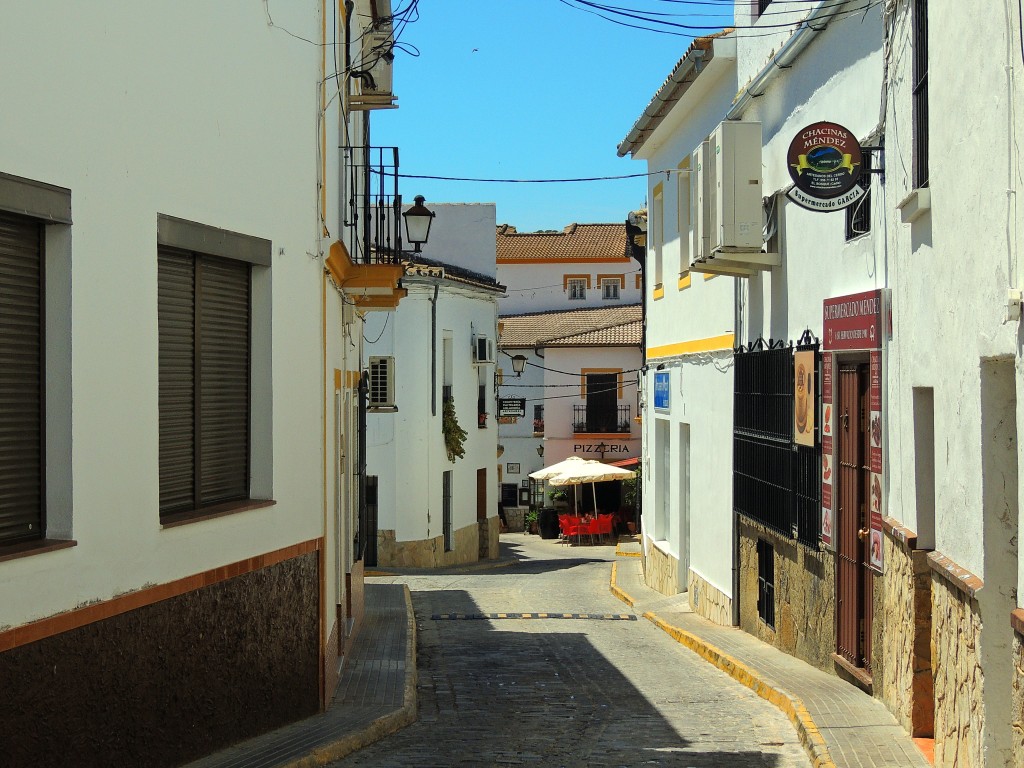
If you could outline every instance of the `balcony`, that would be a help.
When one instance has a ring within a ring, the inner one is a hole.
[[[613,409],[588,409],[587,404],[573,406],[573,432],[577,434],[586,433],[609,434],[630,434],[632,425],[630,415],[631,409],[630,405],[620,405]]]
[[[344,201],[344,235],[331,246],[326,266],[340,291],[361,310],[392,310],[408,292],[398,284],[404,272],[401,262],[403,253],[402,232],[402,199],[398,191],[398,147],[342,147],[348,199]]]

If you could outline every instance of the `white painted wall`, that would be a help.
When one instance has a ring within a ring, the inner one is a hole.
[[[475,523],[477,512],[477,469],[485,468],[488,473],[488,517],[497,513],[496,473],[498,434],[494,413],[494,365],[475,365],[472,361],[472,334],[481,333],[495,339],[497,299],[494,293],[457,287],[452,281],[405,277],[402,284],[410,290],[394,313],[377,313],[366,319],[366,356],[394,355],[397,412],[367,414],[367,444],[368,474],[378,476],[378,529],[396,531],[396,541],[418,541],[442,535],[442,472],[453,470],[453,531]],[[446,455],[442,429],[442,387],[444,383],[443,340],[447,334],[452,338],[451,380],[459,425],[467,432],[464,457],[451,462]],[[478,385],[481,375],[486,387],[487,422],[483,430],[477,425]],[[436,344],[431,344],[432,310],[435,283],[439,286],[436,302]],[[431,389],[432,355],[436,357],[436,390]]]
[[[639,281],[640,269],[636,261],[630,259],[610,262],[561,262],[555,263],[502,261],[497,266],[498,281],[507,287],[506,297],[501,300],[501,314],[508,315],[536,312],[628,305],[640,303],[642,293]],[[565,287],[565,275],[589,275],[590,285],[584,300],[569,300]],[[620,288],[619,299],[603,299],[599,279],[600,275],[625,275],[625,288]]]
[[[891,435],[904,460],[890,466],[890,513],[912,529],[918,528],[914,483],[912,387],[934,387],[935,441],[935,548],[988,581],[982,522],[981,362],[985,358],[1005,356],[1015,359],[1020,373],[1020,324],[1006,320],[1007,290],[1021,285],[1020,244],[1022,215],[1019,201],[1024,85],[1020,77],[1020,50],[1014,32],[1019,22],[1000,2],[970,9],[933,3],[929,6],[929,66],[931,211],[912,224],[903,224],[896,206],[911,192],[912,125],[909,44],[910,14],[905,2],[897,5],[893,50],[907,52],[892,61],[888,108],[886,202],[889,215],[889,276],[893,291],[894,337],[890,348],[896,361],[889,382]],[[985,55],[968,65],[954,47],[965,29],[976,28],[975,12],[1000,21],[985,30]],[[1024,424],[1018,405],[1018,424]]]
[[[0,171],[72,189],[73,226],[54,235],[69,266],[70,360],[71,392],[65,386],[52,406],[70,410],[70,464],[49,468],[53,481],[70,472],[70,493],[50,515],[69,520],[75,548],[0,563],[0,626],[16,625],[152,584],[165,582],[324,535],[322,430],[321,263],[307,254],[318,253],[316,125],[320,60],[315,48],[269,26],[261,6],[240,2],[210,4],[187,0],[131,13],[115,2],[77,6],[45,1],[8,9],[0,36],[4,120],[0,122]],[[157,512],[158,433],[156,223],[159,212],[272,240],[272,406],[273,477],[253,480],[272,489],[276,506],[163,530]],[[315,40],[321,25],[314,7],[276,7],[275,23]],[[64,347],[67,337],[49,340]]]
[[[491,278],[495,278],[496,270],[495,257],[496,249],[495,232],[496,208],[494,203],[434,203],[426,200],[425,206],[436,214],[430,229],[428,242],[422,245],[421,252],[424,257],[474,271]]]

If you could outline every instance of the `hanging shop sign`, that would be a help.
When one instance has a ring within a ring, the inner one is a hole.
[[[823,303],[823,349],[835,351],[881,349],[883,332],[883,319],[887,304],[884,288],[873,291],[827,299]]]
[[[794,410],[794,442],[798,444],[813,447],[815,443],[815,411],[814,407],[815,397],[815,351],[796,351],[794,355],[794,391],[795,395]]]
[[[856,202],[866,194],[866,190],[857,183],[862,171],[862,151],[856,136],[840,124],[821,121],[805,127],[792,139],[787,155],[787,163],[794,187],[786,194],[792,201],[809,210],[825,212],[840,210]]]
[[[513,417],[525,417],[526,411],[525,398],[499,398],[498,403],[498,412],[499,420],[504,418]],[[499,422],[503,424],[508,422]]]
[[[654,408],[661,410],[668,410],[670,407],[670,371],[661,371],[654,374]]]

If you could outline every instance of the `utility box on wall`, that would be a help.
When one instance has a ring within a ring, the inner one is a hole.
[[[759,122],[726,121],[720,124],[711,136],[710,147],[711,157],[707,157],[714,192],[708,211],[711,218],[710,237],[710,253],[727,252],[759,252],[763,245],[762,203],[761,126]]]

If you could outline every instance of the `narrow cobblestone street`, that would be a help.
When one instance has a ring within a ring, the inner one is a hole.
[[[419,716],[415,724],[333,765],[338,766],[497,766],[520,765],[569,766],[626,766],[659,765],[736,768],[786,768],[809,765],[792,726],[779,711],[679,645],[608,592],[614,546],[563,547],[555,541],[519,534],[504,534],[502,547],[511,547],[523,561],[507,567],[446,574],[439,573],[377,577],[381,582],[407,582],[412,592],[418,630]],[[473,614],[573,614],[572,618],[476,618]]]

